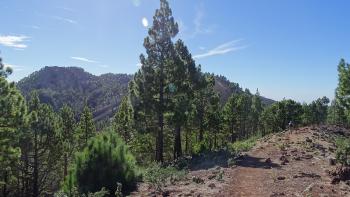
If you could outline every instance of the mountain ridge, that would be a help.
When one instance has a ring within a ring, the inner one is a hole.
[[[39,70],[20,80],[16,85],[27,99],[31,91],[35,90],[38,92],[40,100],[53,106],[54,110],[58,111],[65,103],[71,106],[76,114],[81,112],[85,102],[91,107],[93,112],[95,121],[107,120],[113,116],[123,96],[127,94],[128,83],[132,80],[133,75],[129,74],[120,74],[108,73],[97,76],[90,73],[79,67],[70,67],[46,66]],[[220,94],[221,103],[225,103],[230,95],[234,93],[244,92],[238,83],[230,82],[226,77],[215,75],[215,81],[216,81],[214,89]],[[276,101],[263,97],[261,97],[264,104],[269,105]]]

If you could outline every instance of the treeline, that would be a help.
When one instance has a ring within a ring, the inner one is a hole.
[[[68,196],[108,196],[112,190],[117,192],[110,195],[126,193],[135,186],[137,176],[134,158],[118,136],[107,128],[97,134],[90,108],[85,106],[77,121],[71,107],[65,105],[56,113],[50,105],[41,103],[36,92],[32,92],[27,102],[13,83],[9,83],[6,79],[12,72],[10,68],[5,68],[0,58],[0,161],[0,183],[1,191],[0,196],[9,197]]]
[[[292,100],[284,100],[265,106],[262,102],[258,91],[253,95],[247,90],[233,93],[225,104],[220,103],[220,95],[214,91],[215,82],[213,74],[203,73],[200,66],[196,64],[183,40],[173,41],[178,32],[178,25],[172,16],[172,12],[166,0],[160,0],[160,8],[156,10],[153,23],[144,42],[146,53],[140,56],[141,67],[129,85],[129,93],[122,101],[110,125],[105,125],[103,130],[96,132],[92,114],[87,104],[81,114],[76,116],[68,104],[64,106],[56,113],[50,105],[41,103],[36,93],[32,93],[27,102],[13,84],[5,79],[12,71],[4,67],[0,60],[0,181],[1,196],[51,196],[55,195],[78,196],[96,195],[120,196],[133,190],[138,179],[137,165],[146,165],[153,161],[165,163],[175,161],[185,155],[191,156],[195,154],[222,149],[227,149],[233,142],[255,136],[261,136],[285,130],[290,126],[311,125],[328,123],[349,126],[350,118],[349,106],[350,102],[350,67],[343,59],[339,65],[339,83],[334,101],[328,107],[329,99],[324,97],[307,104],[302,104]]]
[[[68,173],[68,167],[72,162],[74,153],[83,149],[87,144],[89,138],[96,135],[96,132],[91,112],[87,106],[80,116],[80,122],[75,122],[74,114],[71,108],[66,105],[56,114],[50,105],[40,103],[37,93],[33,92],[27,103],[13,83],[7,82],[5,78],[12,72],[9,69],[5,70],[3,65],[0,61],[0,130],[0,141],[1,153],[0,158],[1,180],[1,196],[52,196],[54,192],[59,190],[62,181]]]

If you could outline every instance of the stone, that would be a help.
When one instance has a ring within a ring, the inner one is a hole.
[[[213,183],[211,183],[207,186],[212,189],[216,187],[217,186]]]
[[[331,180],[331,184],[338,184],[340,182],[340,178],[339,177],[335,177]]]
[[[295,156],[293,159],[297,161],[300,161],[301,159],[301,157],[299,156]]]
[[[336,165],[336,160],[333,158],[329,158],[329,165],[333,165],[332,166]]]
[[[284,176],[281,176],[277,177],[277,180],[285,180],[285,177]]]
[[[312,159],[314,157],[312,155],[308,154],[309,155],[305,155],[304,158],[307,159]]]
[[[208,178],[210,180],[214,179],[216,176],[215,174],[211,174],[213,175],[209,175]]]
[[[192,181],[198,184],[204,184],[204,180],[199,177],[195,176],[193,176],[192,179]]]
[[[265,163],[271,163],[272,162],[270,158],[267,158],[265,161]]]
[[[313,141],[308,137],[307,136],[305,141],[311,143]]]
[[[280,158],[281,162],[281,165],[287,165],[285,164],[289,163],[289,161],[286,156],[282,155]]]

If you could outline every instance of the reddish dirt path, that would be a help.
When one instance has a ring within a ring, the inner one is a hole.
[[[232,180],[230,180],[228,184],[229,186],[224,188],[224,190],[221,196],[269,196],[269,192],[266,188],[266,182],[270,180],[266,178],[271,176],[271,171],[270,167],[275,165],[268,165],[264,160],[266,159],[256,157],[256,154],[250,152],[242,161],[238,163],[238,167],[231,173]]]
[[[139,192],[133,194],[133,196],[221,196],[244,197],[258,197],[297,196],[314,197],[318,196],[323,197],[350,196],[350,186],[342,182],[335,185],[331,184],[332,177],[328,176],[328,171],[334,170],[337,166],[332,166],[329,162],[330,158],[334,158],[334,145],[330,141],[334,132],[338,132],[340,128],[334,127],[321,127],[314,129],[306,127],[293,131],[289,131],[268,136],[258,141],[256,146],[237,161],[236,167],[228,167],[223,165],[215,166],[210,166],[206,168],[202,166],[189,172],[188,179],[166,187],[163,193],[157,193],[144,185],[139,188]],[[209,178],[219,172],[223,172],[223,176],[221,180]],[[205,182],[202,184],[194,183],[191,178],[195,176],[200,178]],[[215,158],[210,159],[217,164],[220,160]]]
[[[307,128],[303,128],[296,131],[283,133],[275,135],[260,141],[254,149],[250,151],[244,159],[239,162],[236,170],[232,172],[231,177],[234,177],[228,182],[229,187],[225,187],[221,196],[316,196],[350,196],[349,187],[343,183],[336,185],[331,185],[331,178],[326,171],[336,168],[329,165],[329,159],[335,155],[329,149],[333,150],[333,144],[327,142],[330,137],[324,131]],[[272,162],[265,162],[269,158]],[[284,159],[289,162],[283,162]]]

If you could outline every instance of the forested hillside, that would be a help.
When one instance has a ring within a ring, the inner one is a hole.
[[[77,113],[81,112],[86,102],[93,112],[95,122],[111,119],[116,111],[122,99],[127,93],[128,84],[132,79],[134,75],[120,74],[115,74],[109,73],[98,76],[93,75],[85,71],[81,68],[75,67],[45,67],[42,69],[21,80],[16,85],[27,99],[31,91],[37,91],[41,102],[49,104],[57,111],[65,104],[67,104]],[[244,92],[243,91],[239,84],[231,82],[223,76],[215,76],[215,83],[214,90],[219,93],[221,103],[224,104],[232,93],[236,94]],[[263,103],[267,105],[270,105],[275,101],[262,97],[261,98]]]
[[[72,67],[44,67],[44,68],[19,81],[17,85],[25,97],[28,97],[31,91],[37,91],[41,102],[49,104],[57,111],[65,104],[68,104],[76,113],[81,112],[86,102],[93,112],[95,120],[101,120],[112,117],[118,106],[121,100],[126,94],[129,81],[132,79],[132,75],[122,74],[112,74],[110,73],[96,76],[84,71],[82,68]]]

